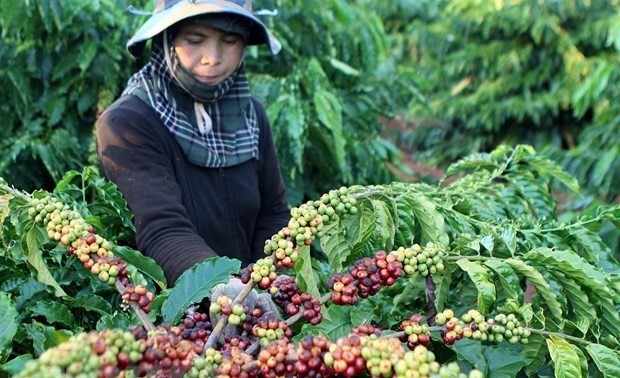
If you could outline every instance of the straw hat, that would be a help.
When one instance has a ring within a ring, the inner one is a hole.
[[[156,0],[156,6],[150,18],[144,23],[127,43],[127,48],[132,55],[137,57],[141,55],[147,41],[174,24],[188,18],[205,14],[212,14],[223,13],[240,16],[249,20],[251,25],[250,33],[247,43],[251,45],[266,44],[274,55],[280,51],[282,45],[268,29],[252,12],[252,0]]]

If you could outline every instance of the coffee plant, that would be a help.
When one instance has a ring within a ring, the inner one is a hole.
[[[443,182],[436,185],[397,182],[386,185],[340,187],[291,209],[291,221],[265,242],[265,257],[242,269],[238,261],[221,257],[207,260],[185,272],[169,290],[148,258],[138,256],[126,245],[122,226],[103,223],[91,214],[108,214],[110,220],[121,220],[126,211],[121,197],[91,170],[69,173],[53,193],[38,191],[28,195],[3,183],[2,272],[14,271],[15,278],[1,278],[0,353],[3,372],[17,377],[118,376],[193,377],[411,377],[620,376],[619,264],[597,234],[597,226],[605,220],[620,224],[620,206],[603,207],[595,214],[570,223],[560,221],[550,189],[553,179],[577,191],[577,180],[528,146],[512,148],[502,146],[488,154],[474,154],[451,165]],[[74,317],[81,312],[67,304],[106,287],[119,310],[95,327]],[[22,275],[38,282],[48,304],[24,306],[29,289],[26,278],[10,284]],[[82,292],[65,291],[63,275],[88,278],[90,289]],[[212,289],[238,281],[241,289],[231,294],[211,295]],[[85,206],[86,195],[93,186],[98,190],[92,201],[109,210]],[[29,351],[23,340],[29,337],[35,342]],[[73,327],[64,327],[73,315]],[[272,307],[263,305],[269,296]]]

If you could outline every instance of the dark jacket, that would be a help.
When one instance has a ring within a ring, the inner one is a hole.
[[[185,270],[209,257],[224,256],[241,260],[243,267],[263,256],[264,241],[288,224],[290,215],[270,128],[263,106],[254,98],[260,132],[258,160],[253,159],[239,165],[223,168],[207,168],[194,165],[186,159],[179,145],[152,108],[135,96],[126,96],[119,99],[101,115],[96,126],[98,155],[104,175],[117,185],[134,214],[137,247],[141,252],[155,260],[163,269],[170,287]]]

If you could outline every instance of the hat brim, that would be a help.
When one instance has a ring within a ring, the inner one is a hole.
[[[169,8],[152,15],[138,30],[132,38],[128,41],[126,46],[131,55],[137,57],[141,55],[144,49],[146,41],[152,38],[171,26],[182,20],[203,14],[229,13],[241,16],[250,20],[257,26],[256,31],[259,33],[253,33],[247,44],[266,44],[274,55],[278,53],[281,49],[281,44],[262,22],[246,9],[228,1],[210,1],[206,3],[191,3],[187,1],[181,1]]]

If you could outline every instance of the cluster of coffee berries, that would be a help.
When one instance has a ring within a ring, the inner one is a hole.
[[[204,357],[198,356],[194,358],[192,366],[183,378],[209,378],[213,377],[216,369],[218,368],[222,361],[222,353],[214,348],[208,348],[205,352]]]
[[[332,368],[336,374],[346,377],[356,377],[365,371],[366,363],[362,355],[362,348],[360,336],[351,333],[348,337],[344,337],[339,339],[329,347],[329,351],[324,354],[324,360],[325,364]]]
[[[222,295],[215,300],[217,301],[210,304],[209,311],[214,314],[219,314],[223,315],[227,317],[227,322],[232,325],[237,326],[243,323],[246,319],[249,308],[248,308],[242,304],[233,304],[233,300],[226,296]]]
[[[468,338],[499,343],[506,341],[512,344],[520,343],[525,344],[529,343],[529,338],[531,331],[523,327],[514,314],[497,314],[494,318],[486,319],[478,310],[470,310],[462,316],[463,336]]]
[[[362,337],[362,356],[366,362],[366,368],[372,377],[383,377],[387,378],[393,376],[397,364],[402,362],[406,352],[401,343],[398,339],[392,338]]]
[[[149,292],[144,285],[139,285],[127,284],[124,288],[125,291],[122,295],[122,299],[125,303],[130,302],[138,303],[137,304],[145,313],[149,313],[151,309],[150,305],[154,298],[153,293]]]
[[[331,190],[327,193],[322,195],[320,199],[320,203],[327,206],[324,214],[331,218],[336,214],[341,217],[350,214],[356,214],[358,210],[356,206],[357,202],[355,198],[351,197],[349,192],[349,188],[345,187],[342,187],[337,190]],[[321,209],[319,204],[319,210]],[[321,214],[321,211],[318,212]]]
[[[428,242],[424,248],[418,244],[415,244],[408,248],[401,247],[394,251],[390,252],[390,254],[395,256],[398,262],[402,262],[404,273],[410,276],[417,272],[424,277],[438,273],[442,273],[445,269],[442,259],[446,254],[445,248],[441,243]]]
[[[254,325],[256,325],[263,314],[263,310],[257,307],[247,312],[246,317],[241,326],[242,330],[247,334],[251,334],[253,329]]]
[[[324,355],[328,352],[332,342],[323,335],[311,336],[313,335],[308,335],[300,340],[297,350],[297,361],[295,364],[295,370],[300,377],[330,377],[335,374],[334,370],[324,362]]]
[[[32,360],[27,362],[24,367],[15,377],[18,378],[41,377],[59,378],[69,376],[76,376],[83,373],[87,376],[97,376],[101,362],[88,343],[86,334],[79,334],[53,348],[48,349],[41,354],[38,359]]]
[[[422,315],[418,314],[412,314],[409,320],[402,321],[400,325],[400,330],[404,332],[404,334],[401,338],[401,342],[406,342],[409,349],[412,350],[419,345],[427,346],[431,340],[431,336],[428,325],[424,323]]]
[[[327,286],[332,292],[331,298],[334,303],[344,305],[353,305],[357,303],[360,298],[364,298],[376,294],[383,286],[390,286],[394,284],[395,280],[403,274],[403,263],[397,260],[397,255],[380,250],[375,253],[374,258],[367,257],[356,261],[349,269],[348,273],[334,273],[327,282]]]
[[[148,336],[145,340],[147,346],[144,352],[144,356],[137,369],[139,375],[160,376],[181,376],[191,369],[194,357],[201,354],[204,350],[204,342],[201,346],[197,341],[192,341],[181,337],[181,329],[169,327],[166,323],[152,331],[148,331]]]
[[[260,346],[265,347],[273,341],[285,338],[289,340],[292,336],[292,331],[286,322],[281,320],[274,314],[269,312],[262,315],[252,329],[252,334],[260,339]]]
[[[16,377],[69,377],[80,376],[109,378],[116,377],[131,365],[136,366],[143,358],[143,352],[147,349],[144,341],[136,340],[131,332],[115,329],[99,332],[81,333],[55,347],[49,349],[42,353],[37,360],[29,361],[24,368]]]
[[[282,309],[285,310],[287,306],[291,303],[292,297],[297,294],[301,294],[302,293],[297,284],[295,276],[279,275],[276,279],[271,285],[269,289],[273,302]]]
[[[254,263],[247,266],[241,274],[241,281],[246,285],[250,280],[256,284],[260,289],[265,290],[269,289],[271,285],[277,278],[276,267],[272,258],[270,257],[259,259]]]
[[[226,335],[224,338],[224,342],[222,346],[218,349],[222,352],[230,351],[234,348],[240,349],[244,351],[253,345],[253,340],[246,336],[242,335],[233,335],[235,336]]]
[[[260,377],[273,378],[287,376],[291,376],[295,371],[295,360],[296,354],[294,345],[287,340],[289,339],[280,339],[270,343],[259,352],[257,360],[260,371]]]
[[[177,327],[170,327],[173,332],[177,333],[176,328],[177,328],[181,331],[177,334],[182,338],[197,343],[198,346],[203,346],[212,332],[213,328],[209,318],[208,314],[198,312],[194,312],[187,315]]]
[[[371,324],[362,324],[357,327],[354,327],[351,331],[352,334],[356,334],[360,336],[360,337],[365,336],[374,336],[378,337],[382,335],[382,330],[378,327]]]
[[[230,351],[222,352],[222,357],[220,365],[217,368],[215,372],[215,376],[222,378],[234,377],[249,378],[257,377],[260,371],[257,369],[250,369],[244,370],[244,366],[249,365],[254,361],[253,357],[239,348],[232,348]]]
[[[118,281],[125,287],[123,298],[126,301],[136,302],[146,312],[150,312],[150,303],[153,299],[153,293],[135,294],[129,282],[127,263],[112,253],[112,244],[99,235],[95,234],[92,226],[88,224],[78,212],[73,210],[53,196],[48,196],[41,198],[31,198],[28,213],[36,222],[45,224],[49,238],[60,242],[67,247],[69,254],[74,255],[85,267],[101,281],[113,286]]]
[[[357,283],[353,277],[350,274],[338,272],[331,275],[327,282],[327,286],[331,292],[331,298],[334,303],[340,305],[353,305],[357,303],[359,299],[357,295]]]
[[[303,318],[313,325],[317,325],[322,321],[323,317],[321,311],[321,305],[318,299],[313,297],[310,293],[302,293],[300,294],[296,294],[292,297],[291,302],[286,308],[286,312],[290,315],[294,315],[301,311]]]
[[[271,239],[266,240],[264,249],[265,253],[272,255],[275,259],[275,266],[277,269],[284,268],[292,268],[299,257],[299,253],[295,243],[284,235],[275,234]]]

